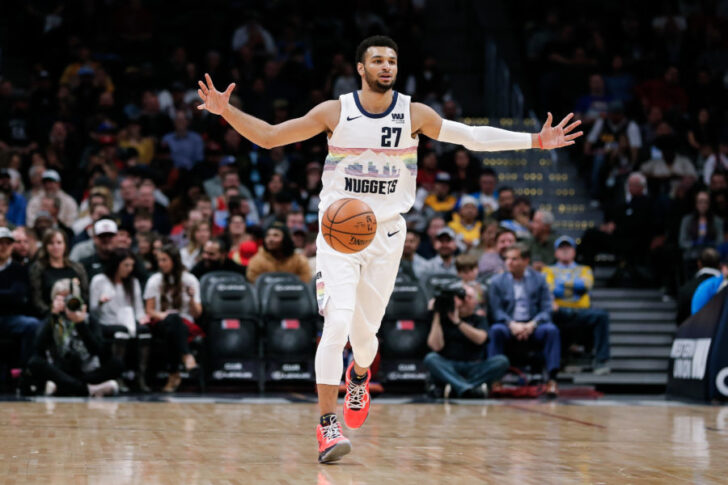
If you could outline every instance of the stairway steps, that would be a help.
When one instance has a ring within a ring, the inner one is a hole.
[[[671,346],[662,346],[646,347],[642,348],[634,346],[624,346],[612,345],[610,352],[613,359],[621,358],[640,359],[648,359],[657,358],[668,359],[670,354]]]
[[[574,384],[587,385],[658,385],[663,386],[667,384],[667,372],[650,372],[630,373],[614,372],[607,375],[599,376],[591,374],[580,374],[574,376]]]
[[[665,334],[674,335],[677,328],[674,323],[610,323],[610,334]]]
[[[633,289],[611,288],[594,288],[590,294],[593,302],[607,300],[624,300],[637,299],[642,301],[651,300],[657,300],[661,302],[662,294],[659,290],[651,289]]]
[[[667,302],[657,301],[645,301],[637,299],[627,299],[623,300],[605,300],[599,302],[599,308],[610,311],[627,312],[625,311],[636,312],[674,312],[676,309],[676,303],[672,301]]]
[[[669,361],[666,359],[614,359],[610,361],[610,367],[613,372],[666,372],[669,366]]]
[[[675,322],[675,313],[667,311],[651,312],[619,311],[610,311],[610,318],[612,322],[630,322],[641,323],[647,321],[670,322]]]
[[[627,346],[671,346],[673,339],[673,335],[654,335],[650,334],[646,335],[634,334],[619,334],[617,335],[610,335],[610,344],[614,346],[618,345]]]

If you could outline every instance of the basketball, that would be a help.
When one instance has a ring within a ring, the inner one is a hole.
[[[345,198],[336,201],[328,207],[323,217],[321,231],[326,242],[334,249],[343,253],[350,254],[359,252],[366,248],[375,237],[377,229],[376,217],[370,207],[364,202],[358,199],[350,198]]]

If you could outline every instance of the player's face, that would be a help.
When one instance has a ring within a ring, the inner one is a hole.
[[[364,63],[358,63],[357,67],[359,73],[363,80],[373,92],[384,93],[392,89],[396,80],[397,70],[397,55],[393,48],[387,47],[381,47],[373,46],[366,50]]]

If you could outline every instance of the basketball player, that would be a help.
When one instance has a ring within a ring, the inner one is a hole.
[[[375,35],[362,41],[356,52],[357,69],[362,81],[362,89],[322,103],[302,117],[273,125],[242,112],[228,103],[235,86],[233,82],[222,92],[216,90],[209,75],[205,74],[205,84],[200,80],[198,93],[204,103],[198,107],[221,116],[244,137],[266,149],[302,141],[324,132],[328,135],[329,152],[324,165],[319,214],[340,198],[360,198],[372,208],[378,222],[377,234],[369,246],[357,254],[343,254],[332,249],[319,233],[317,241],[317,295],[319,307],[325,319],[323,334],[316,353],[315,368],[321,421],[317,428],[319,447],[319,462],[332,462],[351,451],[351,442],[344,437],[336,415],[337,395],[343,369],[342,353],[348,339],[352,347],[354,360],[345,372],[346,392],[343,415],[348,428],[359,428],[367,417],[370,405],[369,385],[370,367],[378,348],[377,333],[395,282],[406,233],[405,221],[400,214],[407,212],[415,202],[418,135],[463,146],[472,151],[516,150],[533,148],[550,149],[571,145],[583,132],[570,133],[579,125],[579,120],[566,126],[574,114],[569,114],[555,127],[550,112],[539,134],[517,133],[485,126],[471,126],[443,119],[431,108],[421,103],[411,103],[410,97],[393,90],[398,70],[398,47],[391,38]]]

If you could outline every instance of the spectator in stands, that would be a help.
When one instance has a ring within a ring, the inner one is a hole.
[[[677,138],[673,135],[657,138],[656,143],[661,152],[661,158],[654,158],[646,162],[640,167],[640,171],[647,177],[650,191],[653,195],[663,194],[672,196],[679,180],[683,177],[690,177],[696,180],[698,175],[692,162],[687,157],[677,154],[678,142]]]
[[[478,166],[465,148],[459,147],[453,152],[453,166],[450,174],[451,178],[451,189],[454,194],[459,195],[472,193],[478,190],[478,179],[479,173]]]
[[[134,217],[136,213],[137,203],[138,189],[136,181],[131,177],[124,177],[119,183],[119,193],[122,203],[122,207],[116,215],[119,218],[121,227],[133,228]]]
[[[438,216],[434,216],[428,220],[425,234],[418,247],[417,252],[419,255],[428,260],[436,256],[437,252],[435,248],[437,235],[446,225],[444,218]]]
[[[44,197],[60,200],[60,206],[58,216],[58,220],[67,227],[71,226],[77,217],[78,209],[76,201],[69,195],[61,189],[61,178],[58,172],[54,170],[47,170],[42,173],[43,194],[31,198],[27,206],[27,226],[33,226],[38,213],[42,210],[41,203]]]
[[[205,192],[210,199],[213,199],[222,195],[224,186],[223,181],[228,173],[237,173],[237,161],[235,157],[231,155],[221,157],[218,167],[218,171],[216,175],[206,180],[203,185]],[[252,197],[252,196],[246,187],[241,184],[239,184],[240,193],[243,194],[247,192],[248,197]]]
[[[253,240],[245,240],[239,245],[237,250],[230,249],[228,256],[233,262],[241,266],[246,272],[251,259],[257,254],[259,248],[257,243]]]
[[[145,312],[140,281],[133,276],[136,259],[129,249],[115,249],[108,259],[103,271],[92,278],[90,284],[89,310],[101,326],[101,332],[106,341],[112,341],[112,355],[122,362],[126,362],[128,339],[133,339],[136,345],[138,361],[134,367],[136,371],[136,387],[143,392],[148,392],[149,388],[146,383],[146,373],[149,356],[150,331],[148,327],[149,317]]]
[[[667,112],[674,108],[680,112],[685,112],[688,106],[688,97],[684,90],[680,85],[680,77],[678,68],[674,66],[668,66],[662,78],[657,78],[646,81],[636,86],[635,90],[638,98],[642,100],[642,104],[648,106],[658,106],[663,112]]]
[[[94,254],[95,250],[94,227],[96,222],[103,218],[109,219],[110,212],[107,206],[100,204],[96,204],[91,211],[91,222],[88,229],[74,238],[75,243],[73,245],[69,256],[72,261],[80,261]]]
[[[453,394],[458,397],[485,398],[488,394],[488,385],[501,379],[506,373],[509,367],[509,361],[503,354],[486,358],[486,342],[489,332],[487,318],[475,313],[478,305],[476,292],[472,287],[465,285],[463,299],[455,295],[452,311],[443,315],[437,311],[433,312],[432,322],[427,341],[428,346],[432,351],[425,356],[424,363],[436,383],[444,386],[443,396],[446,400]]]
[[[717,294],[726,284],[726,278],[728,275],[728,259],[722,259],[720,267],[721,274],[707,279],[700,284],[695,291],[691,303],[691,314],[695,314]]]
[[[55,282],[51,292],[50,314],[38,333],[35,346],[35,354],[28,364],[32,377],[44,390],[45,395],[67,395],[101,397],[119,393],[119,387],[116,379],[120,377],[123,370],[122,362],[110,356],[103,343],[100,327],[96,319],[88,314],[79,287],[69,279],[65,278]],[[76,306],[71,307],[68,296],[74,297]]]
[[[143,270],[148,274],[150,274],[157,271],[157,266],[156,259],[154,255],[154,244],[159,238],[158,234],[151,232],[137,232],[135,237],[137,245],[137,254]]]
[[[117,235],[118,229],[116,222],[108,218],[102,218],[94,224],[93,252],[88,256],[79,261],[83,266],[89,278],[93,278],[96,274],[103,272],[104,266],[115,247],[115,239]]]
[[[589,93],[580,97],[577,101],[574,110],[576,117],[582,120],[584,127],[590,127],[598,119],[602,117],[607,111],[609,103],[612,99],[610,95],[606,93],[603,77],[599,73],[593,74],[589,77]]]
[[[703,249],[697,262],[698,272],[678,290],[678,295],[676,319],[678,325],[682,324],[691,314],[691,305],[693,296],[700,284],[710,278],[721,276],[720,265],[720,255],[715,249],[710,248]]]
[[[171,226],[166,208],[160,203],[155,200],[155,186],[152,181],[147,181],[138,187],[135,211],[144,210],[148,211],[152,215],[153,225],[153,230],[161,234],[165,235],[169,234],[171,230]]]
[[[262,224],[263,227],[267,227],[276,222],[281,222],[285,224],[287,214],[291,211],[293,203],[293,198],[291,193],[287,190],[282,190],[276,194],[275,194],[271,208],[271,212],[263,219]]]
[[[416,253],[417,248],[420,242],[420,234],[409,230],[406,235],[399,271],[414,280],[419,280],[422,276],[427,263],[427,261],[423,257]]]
[[[24,196],[20,193],[13,190],[11,183],[11,172],[7,169],[0,169],[0,194],[3,194],[7,200],[8,208],[5,218],[8,222],[16,226],[24,226],[26,222],[26,214],[27,202]]]
[[[12,260],[11,256],[14,240],[13,234],[8,228],[0,227],[0,335],[4,337],[8,336],[19,341],[19,367],[24,367],[32,352],[34,339],[40,323],[36,318],[28,315],[28,307],[30,287],[27,267]]]
[[[457,274],[463,284],[474,289],[476,293],[476,299],[477,303],[476,312],[479,315],[486,316],[487,312],[485,289],[483,285],[477,280],[478,272],[478,260],[473,254],[460,254],[455,259],[455,263]]]
[[[434,189],[434,185],[438,171],[437,169],[438,165],[437,154],[433,151],[428,150],[419,158],[420,166],[417,172],[417,185],[426,191],[429,192]]]
[[[499,226],[498,222],[492,219],[485,219],[484,223],[481,226],[481,228],[478,245],[472,247],[466,252],[474,256],[475,256],[478,261],[484,253],[488,251],[493,252],[495,251],[495,236]]]
[[[180,251],[181,260],[187,270],[191,270],[201,258],[202,249],[211,237],[211,224],[207,221],[199,221],[191,225],[188,234],[188,243]]]
[[[478,204],[476,199],[469,195],[465,195],[460,198],[459,207],[456,213],[453,213],[452,218],[448,225],[455,232],[457,239],[463,243],[467,249],[479,243],[482,222],[478,218]]]
[[[611,167],[605,167],[605,163],[615,158],[620,150],[620,137],[626,136],[629,148],[629,166],[633,166],[637,161],[639,151],[642,146],[641,134],[638,125],[633,121],[627,118],[624,113],[624,104],[620,101],[614,101],[609,104],[608,114],[606,118],[597,118],[586,140],[584,151],[587,156],[593,156],[591,183],[591,195],[593,200],[600,200],[602,196],[602,190],[607,173],[611,170]]]
[[[697,193],[695,200],[695,210],[690,214],[683,216],[680,227],[679,244],[683,252],[683,260],[692,264],[697,260],[702,250],[708,247],[716,247],[723,243],[724,235],[724,223],[722,218],[716,216],[712,211],[710,205],[710,194],[706,191],[701,191]]]
[[[473,194],[479,202],[480,209],[482,207],[483,215],[487,218],[497,211],[499,207],[496,190],[497,180],[497,174],[491,167],[485,167],[481,172],[479,179],[479,192]]]
[[[36,236],[34,232],[24,227],[17,227],[12,233],[14,240],[12,252],[12,259],[24,267],[28,267],[34,259],[38,250]]]
[[[484,276],[490,276],[504,272],[506,270],[505,263],[506,250],[516,244],[516,234],[510,229],[503,227],[499,227],[496,232],[495,239],[495,251],[486,251],[480,258],[478,264],[479,275]]]
[[[180,362],[187,371],[194,374],[198,370],[197,363],[189,348],[188,341],[205,334],[195,322],[202,314],[199,280],[183,268],[177,247],[166,243],[156,254],[159,271],[151,276],[147,282],[143,295],[146,312],[150,320],[153,335],[162,340],[167,349],[169,377],[162,391],[169,393],[174,392],[181,383]]]
[[[591,308],[590,293],[594,281],[591,268],[587,266],[577,265],[575,261],[576,253],[576,242],[570,236],[562,236],[554,242],[556,264],[547,266],[542,270],[554,298],[553,307],[553,321],[560,330],[562,347],[567,347],[573,337],[583,342],[593,341],[595,350],[594,373],[600,375],[609,373],[609,316],[606,310]],[[586,330],[591,330],[593,337],[584,334]]]
[[[457,274],[455,266],[455,257],[457,250],[457,242],[456,235],[452,229],[448,227],[444,227],[437,234],[435,241],[435,249],[438,253],[434,258],[427,260],[426,264],[423,268],[422,272],[422,276],[426,276],[434,274],[443,274],[447,273],[455,275]]]
[[[40,316],[46,317],[51,309],[49,302],[52,302],[51,291],[56,281],[63,279],[78,280],[82,296],[88,294],[88,279],[84,267],[79,263],[71,261],[68,257],[68,247],[65,233],[57,229],[49,229],[43,236],[37,260],[29,267],[29,273],[33,306]]]
[[[552,233],[552,227],[555,221],[553,214],[549,211],[543,210],[538,210],[534,214],[530,229],[533,238],[529,241],[529,248],[531,252],[531,265],[535,271],[542,271],[545,266],[555,263],[554,248],[554,244],[556,240],[556,235]]]
[[[436,176],[433,190],[425,199],[424,205],[428,211],[435,215],[446,216],[453,211],[457,202],[457,197],[451,193],[450,187],[451,181],[451,176],[446,172],[438,172]]]
[[[197,164],[203,161],[204,157],[204,144],[202,138],[198,133],[188,130],[189,122],[184,112],[178,111],[174,117],[174,131],[166,134],[162,139],[162,145],[169,147],[171,159],[175,168],[188,171],[192,170]]]
[[[703,179],[706,185],[710,185],[711,176],[715,173],[724,173],[728,172],[728,135],[720,142],[718,149],[711,149],[711,153],[704,162],[703,173]]]
[[[253,284],[261,274],[271,272],[285,272],[295,274],[303,283],[308,283],[312,277],[307,260],[303,255],[295,253],[293,242],[287,228],[284,223],[275,222],[266,230],[263,245],[250,260],[246,272],[247,279]]]
[[[225,237],[227,241],[227,244],[231,251],[236,251],[240,244],[245,241],[248,237],[246,230],[245,220],[243,216],[238,214],[230,216],[227,226]]]
[[[528,343],[536,342],[544,347],[543,351],[549,376],[546,389],[547,395],[554,396],[558,394],[556,378],[560,365],[561,354],[559,329],[551,322],[552,297],[544,276],[528,267],[530,256],[527,246],[518,243],[506,250],[506,263],[507,271],[495,277],[490,281],[488,297],[489,314],[493,323],[490,333],[489,356],[503,355],[506,351],[506,343],[514,339]]]
[[[509,220],[513,218],[513,207],[515,200],[515,193],[512,187],[502,186],[498,191],[498,209],[490,216],[499,221]]]
[[[512,210],[512,218],[503,220],[501,220],[501,226],[511,229],[516,235],[518,241],[529,241],[532,237],[529,229],[531,224],[532,209],[530,200],[524,196],[519,196],[514,200]]]
[[[192,268],[191,273],[200,280],[206,274],[215,271],[230,271],[245,275],[245,267],[236,263],[228,257],[228,249],[223,238],[211,239],[204,244],[201,255],[201,260]]]
[[[195,209],[187,210],[186,218],[181,222],[173,226],[169,236],[170,240],[179,248],[182,248],[189,243],[189,233],[191,226],[200,222],[203,221],[202,213]]]

